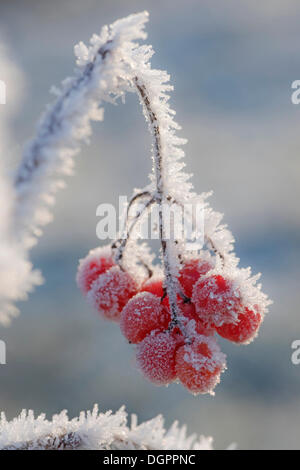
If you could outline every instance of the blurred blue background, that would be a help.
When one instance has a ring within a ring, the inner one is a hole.
[[[85,303],[75,285],[75,277],[78,260],[99,243],[96,237],[96,208],[102,201],[117,204],[119,194],[131,194],[132,187],[145,185],[151,165],[148,134],[135,96],[128,96],[126,104],[105,108],[105,122],[95,125],[90,147],[84,147],[76,162],[76,171],[65,190],[58,194],[54,222],[45,229],[44,235],[32,253],[35,266],[41,269],[46,280],[25,303],[20,304],[21,314],[9,329],[0,328],[0,338],[7,342],[7,365],[0,367],[0,407],[11,419],[24,407],[51,414],[67,407],[71,416],[98,403],[103,410],[116,409],[123,404],[143,421],[162,412],[168,426],[175,419],[187,424],[189,431],[214,436],[216,448],[222,448],[235,440],[240,448],[300,448],[300,368],[291,363],[291,342],[300,338],[299,305],[300,220],[299,197],[300,107],[291,104],[291,83],[300,77],[300,5],[298,0],[275,0],[266,2],[229,0],[222,2],[215,0],[108,1],[90,0],[15,1],[1,1],[0,10],[1,37],[10,45],[11,57],[25,73],[25,93],[22,106],[13,123],[15,153],[20,155],[23,143],[33,134],[35,124],[45,105],[52,99],[48,92],[51,86],[71,74],[74,66],[73,47],[80,39],[86,41],[105,24],[130,13],[147,9],[150,13],[148,41],[156,51],[152,66],[169,70],[175,90],[170,101],[184,130],[180,134],[188,138],[186,163],[188,171],[194,173],[194,182],[197,192],[215,190],[210,202],[215,209],[225,213],[225,218],[236,238],[236,248],[242,266],[252,265],[254,272],[262,272],[264,289],[274,301],[257,340],[247,347],[238,347],[222,342],[222,346],[228,357],[228,367],[214,397],[193,397],[178,385],[160,389],[146,382],[133,366],[133,351],[120,334],[118,327],[98,319]]]

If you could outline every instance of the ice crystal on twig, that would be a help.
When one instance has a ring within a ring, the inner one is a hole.
[[[124,407],[115,413],[109,411],[105,413],[99,413],[98,406],[94,405],[93,411],[81,412],[78,418],[69,419],[66,410],[53,416],[51,421],[46,419],[45,413],[35,417],[33,411],[23,410],[20,415],[8,422],[3,412],[0,421],[0,450],[85,450],[89,449],[96,450],[154,450],[158,449],[175,450],[212,450],[212,438],[193,435],[187,437],[186,426],[180,427],[176,421],[167,431],[164,427],[164,421],[162,415],[138,425],[136,414],[132,416],[130,425],[127,421],[127,414]]]

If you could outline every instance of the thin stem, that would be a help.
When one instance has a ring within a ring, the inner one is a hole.
[[[159,233],[161,244],[163,263],[166,280],[166,286],[171,312],[172,319],[170,327],[180,324],[177,300],[177,281],[172,274],[169,247],[169,240],[166,239],[164,231],[164,225],[163,202],[170,203],[170,198],[166,197],[164,193],[163,160],[163,155],[161,141],[161,136],[158,119],[153,109],[152,108],[145,84],[136,76],[133,80],[136,88],[147,113],[154,138],[154,160],[156,183],[156,190],[157,192],[156,201],[159,207]]]
[[[217,248],[211,238],[206,236],[206,239],[211,248],[211,249],[214,253],[220,257],[223,267],[225,264],[225,257]]]
[[[115,257],[115,262],[120,265],[121,269],[122,267],[122,260],[126,246],[127,243],[135,227],[139,220],[142,216],[150,207],[155,201],[156,200],[152,197],[145,205],[142,210],[137,213],[128,229],[127,227],[127,229],[126,236],[115,241],[112,245],[112,249],[117,249],[117,251]],[[126,223],[127,225],[128,223],[128,219]]]
[[[127,217],[129,217],[129,213],[132,206],[137,200],[142,198],[146,197],[146,196],[150,198],[151,197],[151,193],[148,191],[144,191],[142,192],[141,192],[132,197],[128,205],[127,210]]]

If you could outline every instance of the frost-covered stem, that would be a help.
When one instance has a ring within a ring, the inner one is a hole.
[[[211,238],[205,235],[206,240],[208,244],[209,245],[210,245],[212,251],[217,255],[218,255],[222,262],[223,267],[225,264],[225,258],[224,254],[220,252],[215,245],[215,244]]]
[[[158,449],[171,450],[188,449],[208,450],[212,449],[212,438],[193,435],[187,436],[185,427],[179,427],[176,421],[167,431],[164,427],[164,422],[161,415],[148,421],[138,424],[136,415],[132,415],[130,424],[128,421],[128,415],[123,407],[115,413],[110,412],[100,413],[96,404],[92,411],[82,412],[77,418],[69,419],[66,410],[53,416],[51,420],[46,419],[45,413],[35,417],[32,411],[23,410],[20,415],[8,422],[3,412],[0,417],[0,450],[88,450],[153,450]]]
[[[35,441],[31,441],[19,443],[15,445],[13,444],[0,448],[1,452],[3,450],[75,450],[81,445],[82,441],[81,437],[75,432],[70,432],[57,436],[53,436],[51,435],[42,437]]]
[[[131,199],[128,205],[127,210],[127,217],[129,217],[129,213],[132,206],[137,200],[143,198],[147,196],[147,197],[151,198],[151,193],[148,191],[143,191],[139,193],[134,195]]]
[[[152,108],[145,84],[136,76],[134,79],[134,83],[147,112],[151,132],[154,138],[153,152],[156,183],[156,192],[155,199],[159,208],[159,235],[161,243],[162,255],[164,270],[166,281],[166,289],[169,300],[172,317],[170,328],[179,324],[180,324],[177,300],[177,281],[172,274],[169,247],[170,240],[165,237],[163,205],[165,203],[169,203],[170,198],[165,195],[164,188],[163,165],[163,156],[159,123],[156,115]]]
[[[67,432],[58,436],[50,435],[43,436],[39,439],[35,440],[27,441],[2,447],[0,451],[20,450],[24,451],[37,450],[78,450],[84,444],[81,435],[76,432]],[[123,439],[119,436],[116,435],[115,439],[111,442],[100,446],[100,450],[118,450],[120,449],[141,450],[141,444],[133,439]],[[156,450],[154,446],[144,444],[142,448],[144,450]]]
[[[64,450],[75,450],[81,447],[83,443],[82,438],[79,433],[73,432],[70,432],[57,436],[52,435],[44,436],[37,440],[8,445],[0,449],[1,451],[16,450]],[[126,447],[129,449],[140,449],[140,444],[132,440],[125,440],[118,436],[108,445],[103,445],[103,450],[107,449],[116,450]],[[149,446],[143,446],[143,450],[155,450],[154,447]]]
[[[38,171],[43,165],[47,165],[47,160],[41,157],[41,150],[44,144],[46,138],[48,139],[55,135],[62,127],[64,120],[64,116],[61,112],[66,101],[69,98],[81,87],[83,83],[88,87],[89,82],[92,78],[92,74],[99,56],[104,60],[109,52],[112,45],[112,40],[108,40],[97,52],[91,62],[87,64],[83,72],[74,83],[71,88],[67,89],[56,103],[51,112],[47,117],[47,126],[42,128],[34,141],[32,142],[29,153],[25,155],[22,164],[21,164],[15,179],[15,185],[18,190],[23,184],[30,184],[34,179]],[[23,199],[26,195],[26,193],[21,195]]]

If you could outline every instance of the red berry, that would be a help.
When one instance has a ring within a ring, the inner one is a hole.
[[[189,334],[193,336],[198,335],[212,336],[214,333],[214,328],[210,325],[205,323],[199,317],[196,312],[194,304],[192,302],[188,303],[181,301],[179,304],[180,309],[184,317],[184,323],[188,330]]]
[[[191,344],[186,344],[178,349],[176,356],[176,374],[183,385],[192,393],[197,394],[211,393],[220,380],[220,375],[225,367],[225,356],[221,353],[217,344],[213,338],[206,338],[202,336],[198,338]]]
[[[92,306],[105,317],[110,320],[118,322],[120,318],[121,311],[130,298],[134,296],[137,290],[135,282],[131,276],[126,272],[122,271],[118,266],[114,266],[106,272],[100,275],[93,283],[91,289],[88,294],[88,299]]]
[[[212,269],[212,265],[208,261],[204,261],[200,259],[192,259],[185,262],[183,267],[181,269],[179,275],[179,281],[183,288],[185,295],[191,298],[192,296],[193,287],[200,277],[206,274],[210,270]]]
[[[172,336],[167,332],[163,333],[153,334],[146,337],[137,347],[137,362],[138,366],[145,377],[152,382],[158,385],[166,385],[172,382],[176,379],[175,364],[175,355],[178,344]]]
[[[194,304],[191,302],[185,302],[179,295],[177,298],[177,303],[181,320],[184,326],[188,326],[189,332],[192,335],[198,334],[208,336],[214,335],[214,329],[211,325],[207,324],[197,315]],[[165,297],[162,303],[170,310],[168,297]],[[191,319],[193,321],[191,324]]]
[[[195,320],[196,324],[195,327],[195,331],[199,334],[203,334],[208,336],[213,334],[215,332],[211,326],[205,324],[197,315],[195,311],[195,305],[191,302],[184,302],[178,293],[177,297],[177,301],[180,312],[187,320]],[[162,279],[156,278],[151,278],[143,284],[141,291],[145,291],[150,292],[160,298],[162,298],[164,294],[163,285]],[[165,296],[162,303],[168,310],[170,309],[169,300],[168,296]],[[190,263],[196,264],[195,263],[199,264],[198,260],[192,260]],[[196,277],[199,278],[199,273]],[[205,262],[207,265],[209,263]]]
[[[236,310],[240,302],[240,295],[238,289],[231,280],[226,279],[220,275],[213,275],[199,280],[194,286],[192,300],[195,305],[196,311],[200,318],[206,323],[213,325],[220,326],[224,323],[234,321],[237,317]]]
[[[129,341],[135,344],[141,342],[152,330],[162,331],[166,330],[170,322],[170,314],[166,308],[160,303],[160,298],[148,292],[143,292],[136,295],[127,303],[122,311],[121,316],[120,327],[123,334]]]
[[[115,264],[113,260],[111,250],[109,245],[104,247],[99,247],[95,249],[90,251],[86,257],[80,261],[77,273],[76,281],[79,288],[84,295],[86,295],[90,289],[93,283],[98,277],[109,269]]]
[[[197,334],[205,334],[209,335],[213,331],[210,327],[205,325],[199,318],[196,314],[194,304],[191,302],[184,302],[182,298],[178,294],[177,301],[180,313],[188,320],[194,319],[197,323],[196,328]],[[161,279],[150,279],[143,284],[142,291],[148,291],[157,296],[161,299],[164,293],[163,288],[163,283]],[[165,296],[162,303],[169,311],[170,309],[169,300],[168,296]]]
[[[151,278],[144,282],[144,283],[141,288],[141,291],[144,291],[149,292],[159,297],[163,297],[164,292],[163,285],[163,280],[159,278],[155,277]]]
[[[252,341],[255,337],[257,333],[262,320],[260,314],[249,309],[245,308],[244,312],[239,314],[238,318],[236,323],[225,323],[219,327],[215,328],[220,336],[233,342],[246,344]]]

